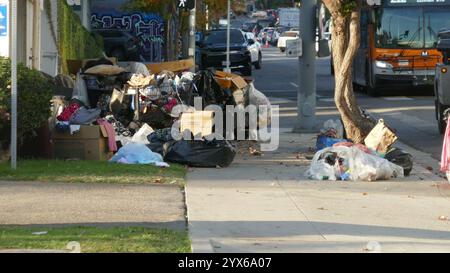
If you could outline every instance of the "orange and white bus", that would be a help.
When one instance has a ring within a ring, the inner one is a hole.
[[[442,58],[442,54],[436,50],[437,35],[441,29],[450,29],[450,0],[382,0],[379,5],[362,7],[361,16],[361,46],[354,60],[353,75],[354,83],[365,88],[370,95],[375,96],[379,93],[380,88],[393,87],[432,86],[434,82],[435,66]]]

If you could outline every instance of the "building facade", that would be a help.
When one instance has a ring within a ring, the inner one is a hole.
[[[75,10],[79,10],[80,18],[86,28],[90,28],[90,12],[88,8],[90,0],[78,0],[78,2],[73,0],[17,0],[17,61],[27,66],[41,71],[54,77],[59,71],[59,63],[58,47],[54,38],[58,30],[57,1],[67,1],[68,4],[73,6]],[[0,0],[0,56],[11,57],[11,0]]]

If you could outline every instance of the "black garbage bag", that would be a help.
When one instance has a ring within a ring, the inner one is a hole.
[[[165,143],[173,141],[173,139],[171,133],[171,128],[166,128],[164,129],[159,129],[147,136],[147,138],[150,144],[147,145],[148,149],[149,147],[153,152],[158,153],[164,156],[164,145]]]
[[[213,168],[220,167],[228,167],[233,161],[236,155],[236,149],[227,141],[190,141],[183,140],[179,141],[168,142],[164,145],[165,161],[175,163],[186,165],[193,167]]]
[[[196,89],[193,96],[199,96],[203,98],[203,102],[205,107],[212,104],[219,105],[226,105],[232,103],[232,97],[231,90],[222,89],[222,88],[216,80],[213,72],[207,70],[198,72],[194,80],[194,82]]]
[[[149,144],[146,145],[152,152],[157,153],[163,156],[164,156],[164,146],[165,142],[159,141],[155,142],[153,142]]]
[[[413,159],[412,155],[400,149],[396,148],[393,148],[386,154],[385,159],[386,159],[391,162],[402,167],[403,167],[405,176],[409,176],[413,168]]]

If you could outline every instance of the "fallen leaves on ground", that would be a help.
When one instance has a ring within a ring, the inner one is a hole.
[[[249,151],[250,155],[255,156],[262,156],[262,152],[252,147],[249,147]]]

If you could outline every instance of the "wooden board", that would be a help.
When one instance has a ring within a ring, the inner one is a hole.
[[[147,67],[150,71],[150,73],[157,74],[165,70],[175,72],[180,72],[190,70],[195,64],[193,59],[187,59],[185,60],[184,60],[169,62],[150,64],[146,64]]]

